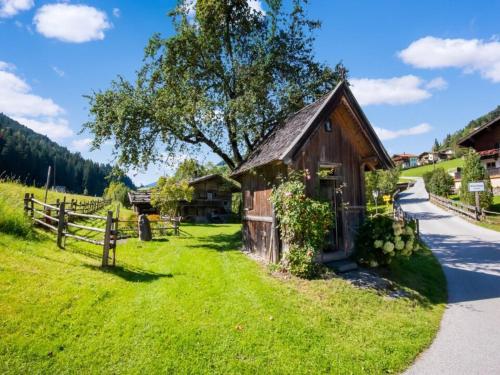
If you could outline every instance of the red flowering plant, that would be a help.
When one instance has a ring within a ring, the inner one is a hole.
[[[333,226],[333,213],[329,203],[316,200],[306,196],[305,191],[304,179],[308,179],[309,173],[305,171],[291,173],[289,177],[274,188],[270,199],[274,208],[282,239],[290,246],[282,261],[282,267],[299,277],[312,278],[317,270],[315,259],[316,254],[323,248],[328,230]]]

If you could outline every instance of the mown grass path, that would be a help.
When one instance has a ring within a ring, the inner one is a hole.
[[[402,371],[431,342],[437,330],[445,301],[444,279],[438,264],[427,251],[410,260],[398,260],[392,264],[392,278],[414,293],[414,298],[391,299],[370,290],[357,289],[340,278],[307,281],[294,279],[286,280],[272,276],[267,269],[240,252],[240,226],[234,225],[216,225],[184,226],[181,237],[168,236],[145,244],[133,238],[118,246],[116,269],[103,270],[99,267],[101,247],[67,240],[66,250],[57,249],[53,237],[40,232],[34,239],[26,240],[22,236],[0,233],[0,374],[32,373],[97,373],[101,374],[206,373],[333,373],[376,374]]]

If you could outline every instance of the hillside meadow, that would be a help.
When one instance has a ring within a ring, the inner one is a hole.
[[[397,287],[407,290],[409,297],[397,299],[371,289],[361,289],[338,277],[307,281],[272,274],[267,267],[250,258],[240,251],[240,226],[236,224],[184,225],[180,236],[165,236],[147,243],[132,239],[119,242],[116,268],[100,269],[101,247],[68,240],[64,251],[56,247],[53,236],[41,230],[28,228],[26,233],[0,231],[0,374],[32,373],[89,373],[112,374],[147,373],[332,373],[336,374],[397,373],[409,366],[418,354],[430,344],[438,328],[446,299],[445,282],[440,266],[427,249],[410,259],[395,259],[387,275]],[[25,191],[41,192],[15,184],[0,182],[1,209],[7,201],[13,215],[23,224],[22,197]],[[49,200],[61,198],[61,194],[51,193]]]
[[[464,162],[463,158],[458,158],[450,160],[442,161],[435,164],[430,164],[418,167],[405,169],[401,173],[401,177],[422,177],[424,173],[431,171],[435,168],[442,168],[446,171],[459,167],[463,166]]]

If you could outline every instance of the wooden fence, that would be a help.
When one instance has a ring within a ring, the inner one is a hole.
[[[475,206],[470,205],[463,203],[459,201],[456,201],[429,193],[429,200],[433,203],[446,209],[454,212],[462,216],[478,221],[480,220],[481,212],[477,210]]]
[[[180,218],[165,218],[158,220],[150,220],[150,227],[153,234],[157,233],[159,235],[165,235],[169,232],[167,231],[171,229],[174,235],[179,235],[180,231]],[[138,237],[139,235],[139,227],[138,220],[119,220],[119,229],[117,230],[119,238]]]
[[[71,199],[71,201],[66,202],[67,211],[68,209],[74,212],[78,212],[86,214],[91,214],[96,212],[102,209],[111,203],[111,199],[103,199],[79,202],[75,199]],[[50,205],[57,206],[60,204],[60,201],[61,200],[57,199],[56,203]]]
[[[113,218],[113,211],[107,211],[107,215],[103,216],[89,213],[78,212],[72,209],[76,206],[69,203],[69,208],[66,208],[66,201],[58,202],[55,205],[42,202],[34,198],[33,194],[26,193],[24,199],[24,210],[26,215],[30,216],[33,222],[46,228],[55,233],[58,247],[63,248],[65,247],[66,238],[71,238],[103,247],[102,258],[102,266],[105,267],[109,266],[110,254],[112,250],[112,266],[116,265],[116,249],[118,217]],[[103,201],[96,201],[96,204],[82,205],[80,207],[88,212],[91,210],[97,210],[98,206],[104,207]],[[90,219],[102,223],[104,227],[96,227],[76,222]],[[81,235],[74,232],[74,230],[84,230],[97,235],[102,234],[102,238]]]
[[[475,221],[479,221],[484,222],[491,224],[500,224],[500,213],[487,210],[480,208],[479,209],[472,205],[469,205],[462,202],[453,200],[443,197],[439,196],[429,193],[429,200],[439,206]]]

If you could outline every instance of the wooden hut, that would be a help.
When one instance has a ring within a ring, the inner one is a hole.
[[[151,191],[147,190],[140,190],[138,191],[129,191],[128,196],[131,205],[132,205],[134,212],[138,214],[138,215],[143,214],[152,214],[157,213],[155,208],[151,204]]]
[[[188,184],[194,188],[193,198],[191,202],[180,202],[180,209],[181,215],[184,219],[199,222],[213,221],[218,222],[224,222],[230,217],[232,204],[232,194],[241,191],[236,183],[226,178],[219,174],[212,174],[193,179]]]
[[[283,254],[283,245],[280,239],[272,206],[269,200],[273,185],[279,182],[279,178],[286,175],[292,170],[309,170],[310,179],[305,179],[306,192],[309,196],[329,200],[336,215],[336,225],[328,237],[328,245],[321,252],[321,262],[344,258],[350,255],[353,250],[355,231],[363,219],[365,210],[364,171],[393,167],[393,163],[346,83],[340,82],[335,89],[325,96],[288,117],[284,123],[274,129],[233,173],[233,177],[240,182],[243,196],[243,235],[244,245],[248,251],[254,252],[271,261],[277,262]],[[332,171],[327,177],[320,177],[317,172],[323,170]]]

